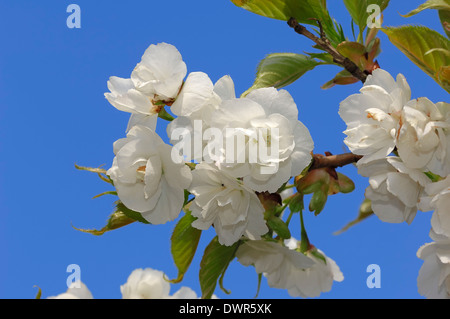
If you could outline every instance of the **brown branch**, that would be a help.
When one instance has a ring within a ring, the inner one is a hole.
[[[367,74],[358,67],[354,62],[340,54],[331,44],[329,40],[326,37],[321,24],[317,19],[318,25],[319,23],[321,37],[320,38],[315,35],[309,31],[304,26],[299,24],[295,18],[290,18],[288,21],[288,25],[295,30],[295,32],[304,36],[308,38],[314,42],[333,57],[334,62],[341,65],[356,78],[360,80],[364,83],[367,78]]]
[[[320,154],[313,154],[313,161],[311,166],[309,170],[311,170],[328,167],[332,168],[341,167],[350,164],[355,163],[363,157],[352,153],[344,153],[346,154],[333,155],[329,155],[325,156]]]

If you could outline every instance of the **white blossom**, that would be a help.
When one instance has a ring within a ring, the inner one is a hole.
[[[148,268],[144,269],[135,269],[129,276],[126,283],[120,286],[120,289],[123,299],[164,299],[169,297],[170,289],[170,283],[164,279],[165,274],[161,271]]]
[[[130,129],[134,126],[138,125],[147,127],[154,131],[156,131],[157,122],[158,116],[157,114],[148,115],[140,114],[131,114],[128,123],[126,131],[126,133],[128,133]]]
[[[291,95],[285,90],[278,91],[274,88],[255,89],[244,98],[226,100],[221,103],[220,108],[212,114],[210,126],[221,130],[224,136],[223,153],[218,162],[220,168],[235,177],[243,179],[245,185],[256,191],[261,192],[265,191],[274,192],[293,176],[299,175],[312,159],[311,153],[314,147],[313,142],[308,130],[298,119],[298,109]],[[242,135],[244,145],[240,147],[239,143],[231,143],[236,136]]]
[[[214,85],[206,73],[200,72],[191,72],[188,76],[179,95],[171,107],[171,110],[175,115],[180,116],[189,117],[193,119],[198,119],[207,116],[212,110],[217,109],[221,100],[219,96],[214,90],[215,86]]]
[[[122,295],[122,299],[198,299],[197,293],[188,287],[182,287],[172,295],[170,295],[171,286],[165,277],[164,272],[149,268],[143,269],[135,269],[129,276],[126,283],[120,286],[120,290]]]
[[[187,68],[180,53],[173,45],[165,43],[158,44],[149,46],[142,57],[141,62],[137,64],[131,75],[131,79],[137,89],[153,99],[155,101],[165,101],[175,99],[177,96],[183,83],[183,80],[187,73]]]
[[[122,78],[114,76],[110,77],[108,84],[108,88],[110,92],[105,93],[105,96],[110,103],[119,110],[135,114],[150,115],[158,113],[164,104],[173,102],[176,98],[183,84],[183,80],[187,73],[187,69],[178,50],[172,45],[165,43],[160,43],[156,45],[150,45],[131,74],[131,78]]]
[[[263,214],[264,209],[256,194],[235,178],[219,170],[215,166],[205,163],[196,164],[196,167],[192,172],[193,178],[189,191],[196,197],[190,206],[193,216],[198,217],[192,224],[192,226],[199,229],[205,230],[213,225],[218,237],[220,244],[229,246],[233,244],[243,236],[253,239],[259,239],[261,235],[267,233],[268,229],[265,223]]]
[[[198,299],[198,297],[195,291],[188,287],[181,287],[178,291],[168,298],[171,299]]]
[[[127,208],[139,212],[148,221],[153,224],[162,224],[177,218],[182,208],[184,200],[184,191],[189,185],[192,178],[190,170],[181,159],[176,163],[173,158],[172,147],[164,143],[156,133],[147,127],[136,125],[128,132],[127,137],[114,142],[114,149],[115,157],[112,166],[107,173],[113,181],[120,199]]]
[[[419,200],[424,188],[430,181],[428,177],[423,172],[406,167],[399,157],[389,157],[369,162],[371,163],[358,163],[358,173],[363,176],[369,177],[369,186],[366,190],[365,194],[367,199],[371,200],[372,209],[376,216],[382,221],[391,223],[412,222],[417,212]]]
[[[426,98],[413,99],[405,105],[402,112],[402,125],[397,140],[398,153],[404,162],[408,167],[431,171],[436,174],[445,176],[450,173],[450,157],[448,153],[450,152],[450,108],[448,103],[442,103],[435,104]]]
[[[206,74],[201,72],[194,72],[189,75],[178,98],[171,107],[172,112],[179,117],[177,117],[167,125],[167,133],[173,145],[181,148],[180,153],[185,157],[187,161],[195,160],[199,162],[204,161],[208,161],[211,157],[203,151],[211,138],[204,134],[210,127],[212,113],[219,108],[222,101],[229,99],[235,98],[235,91],[234,84],[230,76],[224,76],[217,81],[214,85]]]
[[[326,262],[321,258],[316,256],[310,252],[304,254],[298,251],[298,242],[294,237],[283,244],[274,242],[261,240],[257,241],[247,241],[238,248],[236,255],[239,262],[245,266],[253,265],[257,273],[262,273],[267,279],[269,286],[273,288],[287,289],[289,294],[294,297],[317,297],[323,292],[329,292],[334,281],[343,281],[343,276],[339,268],[333,260],[325,256],[321,250],[316,251],[323,256]]]
[[[308,250],[305,254],[315,263],[310,267],[309,267],[304,270],[297,270],[293,272],[291,280],[296,284],[292,287],[288,289],[288,293],[295,298],[299,296],[304,298],[309,297],[318,297],[323,292],[329,292],[331,289],[334,281],[339,282],[343,281],[344,277],[340,269],[334,260],[325,255],[325,253],[319,249],[314,250]],[[286,245],[291,249],[298,249],[300,243],[294,238],[292,238],[287,241]]]
[[[431,231],[430,236],[435,241],[421,246],[417,253],[418,258],[424,260],[417,279],[418,291],[421,295],[429,299],[450,299],[450,238],[438,235]]]
[[[425,187],[425,195],[420,200],[419,208],[424,211],[434,210],[431,220],[431,224],[433,229],[436,234],[448,237],[450,237],[450,175],[445,178],[445,179],[429,184]]]
[[[376,69],[367,79],[359,94],[355,94],[350,96],[341,102],[339,112],[340,116],[347,124],[345,143],[353,153],[364,156],[360,161],[362,164],[368,162],[388,156],[394,149],[396,145],[396,138],[399,133],[401,113],[403,108],[411,98],[411,90],[404,76],[399,74],[396,81],[387,71],[380,69]]]
[[[156,114],[161,110],[161,106],[155,104],[151,99],[151,98],[136,89],[131,79],[126,79],[114,76],[111,76],[107,84],[110,91],[111,92],[105,93],[106,99],[116,108],[121,111],[137,114],[148,115]]]
[[[47,299],[93,299],[93,295],[92,294],[86,285],[80,281],[76,281],[71,283],[66,292],[55,296],[48,297]]]

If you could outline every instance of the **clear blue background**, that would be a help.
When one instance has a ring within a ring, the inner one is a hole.
[[[121,298],[120,288],[133,269],[149,267],[165,271],[173,279],[177,273],[170,252],[170,236],[175,223],[158,226],[134,224],[98,237],[76,231],[71,225],[82,228],[102,228],[112,210],[115,197],[91,198],[111,188],[94,174],[75,170],[74,165],[110,167],[113,158],[112,143],[123,136],[129,115],[113,108],[103,96],[109,76],[128,77],[148,45],[163,42],[174,44],[181,52],[190,72],[201,71],[208,73],[214,82],[227,73],[234,79],[238,95],[252,84],[257,63],[268,53],[312,51],[310,41],[296,34],[283,22],[261,17],[234,6],[229,0],[167,1],[95,1],[77,0],[82,12],[81,29],[68,29],[66,23],[68,1],[41,1],[5,0],[0,3],[0,38],[2,43],[0,61],[0,298],[34,298],[38,286],[42,288],[43,298],[66,291],[67,265],[78,264],[81,268],[81,277],[96,298]],[[422,261],[416,257],[416,250],[429,239],[430,213],[419,213],[411,225],[382,223],[375,216],[337,237],[334,232],[356,217],[368,180],[357,176],[355,168],[349,165],[340,171],[354,178],[357,188],[352,194],[330,197],[326,209],[318,217],[306,211],[305,220],[311,241],[337,262],[345,276],[344,282],[334,284],[331,292],[322,294],[321,298],[422,298],[417,292],[416,279]],[[360,88],[360,84],[321,90],[320,86],[340,70],[336,66],[321,66],[287,88],[298,104],[300,120],[307,125],[315,141],[315,153],[341,153],[346,150],[343,142],[345,126],[337,113],[340,101]],[[380,34],[383,51],[379,59],[380,65],[392,74],[403,73],[409,81],[414,97],[426,96],[435,102],[448,100],[448,94],[389,42],[384,34]],[[252,267],[244,267],[234,260],[227,272],[223,285],[233,293],[226,295],[218,288],[216,293],[219,298],[252,298],[256,293],[257,277]],[[436,11],[427,11],[407,20],[399,15],[415,8],[425,0],[404,1],[392,0],[384,16],[386,25],[423,24],[442,32]],[[182,286],[189,286],[199,294],[198,271],[202,251],[214,234],[210,231],[204,233],[196,256],[183,282],[172,286],[172,294]],[[350,18],[341,0],[333,0],[328,3],[333,16],[345,27],[347,37],[351,38]],[[368,289],[366,267],[377,263],[381,268],[381,289]],[[290,298],[286,291],[269,288],[264,278],[259,298]],[[299,227],[293,227],[293,236],[299,238]],[[159,121],[159,133],[164,134],[163,121]],[[293,218],[292,225],[299,225],[298,215]]]

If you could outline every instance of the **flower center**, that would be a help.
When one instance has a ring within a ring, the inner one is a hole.
[[[144,166],[140,166],[136,171],[136,175],[137,179],[141,181],[142,183],[144,180],[146,168],[145,164]]]

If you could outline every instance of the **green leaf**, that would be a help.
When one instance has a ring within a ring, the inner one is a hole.
[[[342,33],[342,29],[339,25],[337,31],[336,28],[335,23],[328,13],[325,0],[231,0],[236,6],[240,7],[256,14],[275,19],[287,21],[292,17],[297,19],[298,22],[317,26],[317,22],[313,19],[317,19],[321,21],[324,31],[331,42],[336,45],[346,39],[345,38]]]
[[[267,220],[267,225],[279,236],[283,239],[287,239],[291,238],[291,234],[289,229],[285,222],[281,219],[279,217],[273,216]]]
[[[436,81],[446,90],[450,93],[450,88],[448,84],[448,79],[446,76],[445,68],[450,65],[450,56],[443,52],[450,51],[450,41],[438,32],[423,26],[404,26],[400,27],[389,27],[382,30],[389,38],[392,43],[399,49],[413,62]]]
[[[116,204],[117,211],[120,211],[127,216],[127,217],[136,221],[138,221],[145,224],[151,224],[144,218],[143,218],[141,213],[134,211],[126,207],[122,202],[118,201]]]
[[[433,9],[438,10],[439,17],[444,30],[449,38],[450,36],[450,0],[428,0],[417,8],[411,11],[405,15],[401,15],[404,17],[410,17],[424,10],[429,9]]]
[[[240,242],[237,242],[231,246],[225,246],[220,244],[216,235],[206,248],[200,264],[200,269],[199,276],[202,293],[202,299],[210,299],[214,292],[219,278],[224,274],[230,263],[234,258],[236,251],[239,246]]]
[[[275,53],[269,55],[258,64],[255,82],[247,91],[242,94],[244,96],[254,89],[269,87],[274,87],[278,89],[286,86],[294,82],[308,71],[314,69],[317,65],[324,64],[305,55],[292,53]]]
[[[360,29],[361,34],[367,26],[367,21],[369,17],[373,12],[368,10],[369,5],[378,5],[381,12],[385,10],[388,5],[390,0],[344,0],[344,3],[354,22],[358,25]]]
[[[71,226],[78,230],[82,232],[89,233],[96,236],[100,236],[109,231],[117,229],[123,227],[132,223],[136,221],[135,220],[128,217],[121,211],[116,211],[109,218],[106,226],[99,230],[93,229],[82,229]]]
[[[324,191],[320,190],[313,193],[313,195],[310,200],[309,206],[309,210],[312,212],[314,211],[315,216],[319,215],[324,208],[327,201],[328,195],[328,190],[326,186],[326,191]]]
[[[132,210],[128,209],[122,202],[118,201],[114,204],[116,204],[116,210],[109,218],[106,225],[102,229],[98,230],[94,229],[82,229],[72,226],[74,228],[82,232],[89,233],[93,235],[98,236],[102,235],[107,232],[113,230],[123,227],[132,223],[138,221],[145,224],[149,224],[149,222],[143,218],[141,214]]]
[[[440,20],[444,30],[446,33],[447,37],[450,37],[450,11],[446,10],[440,10],[438,11]]]
[[[41,299],[42,295],[42,291],[40,287],[36,286],[33,286],[38,288],[38,293],[36,295],[35,299]]]
[[[410,17],[424,10],[429,9],[446,10],[450,10],[450,0],[429,0],[424,3],[414,10],[411,11],[405,15],[401,15],[404,17]]]
[[[294,213],[300,212],[300,211],[304,209],[304,207],[303,194],[299,193],[296,193],[289,203],[289,210]]]
[[[190,212],[186,209],[186,214],[180,219],[174,229],[171,239],[171,252],[176,266],[178,270],[178,277],[170,282],[177,283],[181,282],[193,259],[201,236],[202,231],[191,226],[192,223],[196,218],[192,216]]]
[[[307,54],[312,58],[318,59],[324,62],[323,64],[337,65],[341,66],[339,64],[335,63],[333,58],[330,53],[325,52],[311,53],[307,52],[306,54]]]

